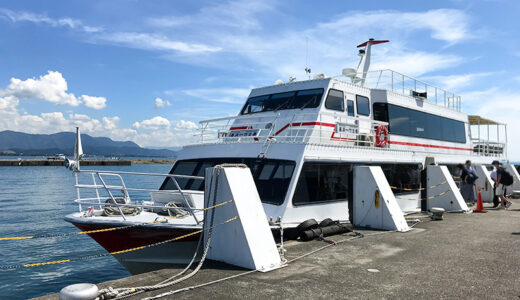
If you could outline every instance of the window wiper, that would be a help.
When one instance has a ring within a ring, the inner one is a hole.
[[[289,104],[290,101],[291,103],[290,99],[286,101],[281,104],[272,111],[275,112],[276,112]]]
[[[317,96],[315,94],[315,96],[306,102],[300,109],[302,110],[308,106],[308,105],[316,100]]]

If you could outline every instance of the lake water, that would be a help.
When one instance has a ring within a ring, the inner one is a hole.
[[[73,201],[76,196],[72,172],[63,167],[0,167],[0,237],[15,236],[25,236],[77,232],[74,226],[63,220],[64,215],[77,211],[78,207]],[[81,282],[96,283],[117,279],[130,275],[114,258],[109,256],[82,261],[36,267],[0,270],[0,299],[23,299],[40,296],[56,292],[67,285]],[[83,257],[107,252],[87,235],[74,235],[69,237],[5,241],[0,241],[0,266],[16,265]],[[171,165],[134,165],[132,166],[95,166],[100,170],[111,170],[162,173],[168,173]],[[162,181],[162,177],[147,177],[144,182],[142,177],[128,176],[125,180],[126,186],[152,187],[157,188]]]

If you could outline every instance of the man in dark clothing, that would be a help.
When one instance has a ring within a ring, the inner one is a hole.
[[[491,162],[496,169],[496,174],[495,191],[495,195],[501,200],[502,208],[508,208],[511,206],[512,202],[508,200],[505,196],[506,190],[506,186],[500,181],[503,179],[504,173],[505,171],[503,167],[501,167],[499,162],[495,160],[495,161]]]

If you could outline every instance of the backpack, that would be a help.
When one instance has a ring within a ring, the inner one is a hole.
[[[479,177],[472,173],[469,173],[469,171],[467,177],[466,182],[469,184],[474,184],[474,183]]]
[[[501,178],[501,183],[506,186],[513,184],[513,178],[511,174],[505,170],[503,170]]]

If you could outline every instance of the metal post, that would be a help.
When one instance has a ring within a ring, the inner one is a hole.
[[[394,78],[393,73],[395,72],[391,71],[391,87],[393,92],[394,90]]]
[[[100,174],[101,173],[96,172],[97,175],[105,189],[108,193],[111,199],[116,206],[120,213],[123,219],[126,221],[126,218],[120,207],[117,202],[110,190],[107,186],[103,179],[102,178]]]
[[[94,173],[91,173],[92,178],[94,186],[96,187],[95,189],[97,198],[98,200],[100,210],[102,207],[101,200],[99,195],[99,191],[97,187],[97,184],[95,178]]]
[[[80,198],[81,200],[80,195],[80,190],[78,186],[78,172],[76,171],[74,171],[75,183],[76,185],[77,197],[79,205],[78,205],[80,213],[82,210],[82,208]]]
[[[404,96],[405,92],[405,84],[404,81],[405,83],[404,78],[404,73],[402,76],[402,93]]]

